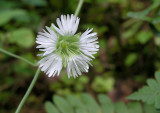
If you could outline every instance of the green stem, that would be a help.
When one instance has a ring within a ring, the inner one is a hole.
[[[19,113],[22,107],[29,95],[32,89],[35,84],[40,73],[40,68],[38,68],[34,77],[28,89],[20,103],[15,113]]]
[[[83,4],[84,0],[79,0],[79,2],[75,12],[75,16],[78,16],[80,11]]]
[[[37,64],[35,64],[28,60],[20,56],[14,54],[1,48],[0,47],[0,52],[2,52],[6,54],[21,60],[33,66],[37,66]]]

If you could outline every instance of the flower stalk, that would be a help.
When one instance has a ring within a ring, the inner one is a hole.
[[[1,52],[13,57],[23,61],[33,66],[37,66],[37,64],[33,63],[30,61],[22,57],[12,53],[1,48],[0,47],[0,52]]]
[[[75,16],[78,16],[83,4],[84,0],[79,0],[79,2],[75,12]]]
[[[40,73],[40,68],[38,68],[35,75],[34,76],[34,77],[28,89],[20,103],[15,113],[19,113],[22,107],[29,95],[31,91],[37,80]]]

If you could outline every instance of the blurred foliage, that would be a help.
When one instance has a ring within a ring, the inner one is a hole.
[[[82,93],[77,96],[73,95],[70,94],[65,96],[65,98],[62,97],[57,95],[54,95],[52,99],[53,101],[53,102],[52,102],[49,101],[45,102],[45,108],[47,112],[48,113],[157,113],[159,112],[155,110],[154,107],[147,104],[141,104],[138,102],[133,102],[126,104],[122,102],[119,102],[113,103],[108,96],[101,94],[98,95],[98,99],[99,103],[96,102],[93,97],[88,94],[84,93]],[[53,103],[54,101],[54,104]]]
[[[113,101],[117,101],[121,100],[127,102],[124,98],[134,91],[135,91],[145,84],[145,79],[153,77],[154,70],[160,70],[160,18],[160,4],[159,0],[85,0],[84,4],[79,16],[81,18],[78,30],[82,32],[88,28],[92,28],[98,33],[100,48],[99,53],[95,55],[96,59],[92,61],[93,66],[90,68],[89,73],[85,73],[76,79],[68,79],[64,69],[60,77],[48,78],[44,73],[40,76],[32,93],[23,109],[23,113],[46,113],[43,105],[46,100],[52,100],[52,95],[57,94],[54,98],[62,99],[58,95],[62,95],[64,96],[72,94],[73,95],[73,99],[64,101],[74,106],[72,102],[77,103],[78,108],[77,112],[83,113],[87,110],[94,113],[94,108],[100,109],[105,113],[114,111],[118,113],[129,113],[135,112],[140,113],[142,108],[144,113],[154,113],[152,106],[145,105],[141,106],[137,103],[130,103],[126,106],[123,102],[116,103],[112,106],[108,100],[107,93]],[[38,60],[35,39],[38,31],[41,31],[45,26],[49,26],[53,23],[55,23],[57,18],[62,14],[73,14],[77,6],[78,0],[0,0],[0,47],[4,48],[9,51],[18,55],[22,56],[31,61]],[[0,107],[0,113],[12,113],[18,105],[34,75],[35,69],[29,65],[23,62],[1,53],[0,54]],[[74,100],[74,94],[81,97],[83,91],[91,94],[94,96],[100,93],[104,93],[106,94],[102,99],[98,99],[98,102],[103,103],[101,106],[92,99],[88,103],[88,99],[92,98],[89,96],[84,96],[82,101],[89,107],[86,108],[79,100]],[[69,107],[57,103],[55,108],[51,102],[48,105],[53,110],[58,113],[55,109],[60,105],[66,107],[65,110]],[[73,107],[69,106],[72,110]],[[134,110],[131,109],[135,106]],[[137,109],[139,112],[134,111]],[[55,103],[58,100],[54,100]],[[89,104],[93,102],[93,104]]]
[[[160,72],[156,72],[155,75],[156,80],[152,79],[147,79],[147,82],[148,86],[144,86],[136,92],[127,97],[128,99],[135,100],[143,100],[141,101],[148,103],[146,104],[150,104],[154,105],[154,107],[158,110],[160,110]]]

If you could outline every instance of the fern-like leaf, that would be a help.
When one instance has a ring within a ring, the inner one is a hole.
[[[148,79],[147,82],[147,86],[145,86],[140,89],[136,92],[127,97],[127,99],[134,100],[140,100],[148,104],[154,104],[155,108],[159,110],[160,108],[160,72],[156,72],[155,74],[155,78],[157,79]]]
[[[138,102],[133,102],[126,104],[123,102],[117,102],[113,103],[110,98],[106,95],[102,94],[98,95],[98,101],[97,101],[90,95],[86,93],[83,93],[79,95],[79,98],[76,96],[70,94],[63,97],[56,95],[53,96],[53,102],[48,102],[48,100],[45,104],[45,109],[47,113],[160,113],[156,111],[153,105],[145,105],[147,104],[142,105]],[[99,103],[101,104],[98,104]]]

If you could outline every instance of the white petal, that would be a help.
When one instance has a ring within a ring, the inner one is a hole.
[[[57,32],[58,33],[63,36],[67,35],[70,36],[74,35],[76,32],[77,31],[80,19],[72,14],[70,17],[70,15],[64,16],[66,15],[62,15],[60,16],[62,17],[57,19],[57,23],[58,27],[57,27],[54,25],[52,25]]]
[[[53,24],[52,25],[53,27],[59,34],[64,35],[63,31],[62,31]]]
[[[49,55],[45,57],[41,60],[39,62],[39,67],[41,67],[41,70],[45,72],[46,72],[46,75],[47,73],[49,77],[54,76],[57,74],[58,75],[59,75],[62,68],[62,60],[59,56],[55,54],[50,54],[52,55]]]
[[[70,57],[67,65],[67,72],[69,79],[72,74],[74,78],[78,77],[78,75],[81,75],[83,71],[84,72],[88,72],[90,61],[91,59],[86,56],[85,57],[82,53],[81,55],[77,55]]]
[[[61,33],[62,31],[64,35],[64,29],[61,22],[59,18],[57,18],[57,24],[61,31]]]
[[[81,35],[80,40],[80,49],[84,54],[84,55],[94,58],[93,54],[97,53],[99,47],[97,39],[98,39],[97,34],[98,33],[93,32],[95,33],[89,33],[94,29],[88,29]]]

